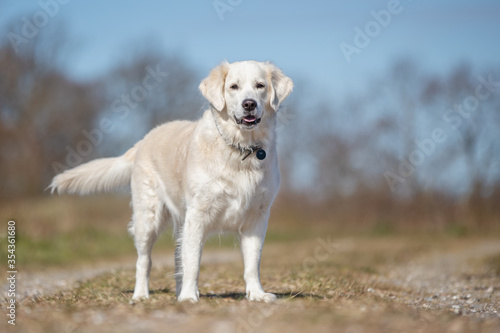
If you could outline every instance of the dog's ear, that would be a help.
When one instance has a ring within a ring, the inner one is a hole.
[[[268,75],[270,83],[270,106],[276,111],[278,110],[280,105],[286,98],[291,92],[293,88],[293,83],[291,79],[283,74],[281,70],[271,63],[267,63],[268,69]]]
[[[204,97],[209,101],[216,110],[221,111],[225,108],[224,88],[224,84],[227,74],[229,70],[229,64],[226,60],[210,72],[209,76],[200,82],[199,88]]]

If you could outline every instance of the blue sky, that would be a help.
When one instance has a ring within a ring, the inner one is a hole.
[[[232,0],[136,1],[129,0],[87,1],[65,0],[66,4],[60,4],[57,12],[47,25],[62,24],[70,40],[76,47],[68,56],[66,63],[67,73],[78,80],[89,80],[103,74],[129,53],[133,54],[138,48],[154,44],[158,49],[180,54],[203,75],[223,59],[231,61],[249,59],[273,61],[295,80],[301,80],[328,97],[340,95],[362,88],[370,79],[388,68],[394,59],[410,56],[429,71],[445,72],[457,64],[467,61],[479,69],[498,64],[500,49],[498,34],[500,30],[500,1],[487,0],[467,1],[462,0],[424,1],[411,0],[351,1]],[[29,19],[46,4],[50,5],[62,0],[16,1],[6,0],[0,2],[0,22],[10,22],[21,27],[23,15]],[[353,54],[349,64],[340,48],[341,42],[355,46],[355,28],[365,31],[366,26],[380,29],[373,31],[368,45],[359,49],[359,54]],[[399,10],[391,15],[389,23],[383,26],[375,22],[372,12],[388,11],[391,6]],[[214,4],[226,4],[226,11],[219,16]]]
[[[317,98],[340,106],[347,96],[358,96],[357,91],[365,92],[376,79],[381,78],[396,60],[404,57],[413,59],[425,73],[445,74],[458,65],[466,62],[472,65],[473,74],[478,76],[500,66],[500,0],[373,0],[369,1],[325,0],[312,1],[280,0],[179,0],[175,1],[91,0],[0,0],[0,35],[3,39],[2,43],[9,43],[7,36],[9,29],[20,31],[25,21],[34,21],[34,15],[43,15],[46,7],[55,12],[41,29],[62,28],[70,46],[64,60],[64,69],[74,80],[83,81],[96,79],[142,49],[153,47],[158,50],[180,56],[197,71],[199,80],[207,75],[210,69],[225,59],[232,61],[251,59],[272,61],[294,80],[297,92],[286,102],[295,103],[295,96],[303,97],[305,92],[309,98],[304,104],[304,108],[317,106]],[[343,44],[358,49],[347,58],[341,48]],[[369,105],[363,115],[368,120],[371,113]],[[349,120],[342,125],[348,128]]]

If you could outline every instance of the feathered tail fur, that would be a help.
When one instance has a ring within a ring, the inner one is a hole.
[[[54,177],[49,187],[52,193],[57,192],[59,195],[64,193],[85,195],[98,192],[105,192],[128,187],[130,183],[136,151],[136,146],[127,151],[124,155],[118,157],[97,159],[81,165],[72,169],[67,170]]]

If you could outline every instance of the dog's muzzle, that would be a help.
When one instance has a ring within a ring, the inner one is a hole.
[[[251,127],[255,126],[261,122],[261,118],[257,118],[256,116],[252,114],[257,107],[257,102],[253,99],[246,99],[242,101],[242,106],[245,111],[246,115],[243,117],[239,119],[235,116],[235,119],[236,123],[247,127]]]

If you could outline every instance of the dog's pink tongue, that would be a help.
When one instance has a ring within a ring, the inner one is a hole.
[[[252,122],[256,121],[257,118],[254,116],[248,116],[244,117],[244,120],[248,122]]]

